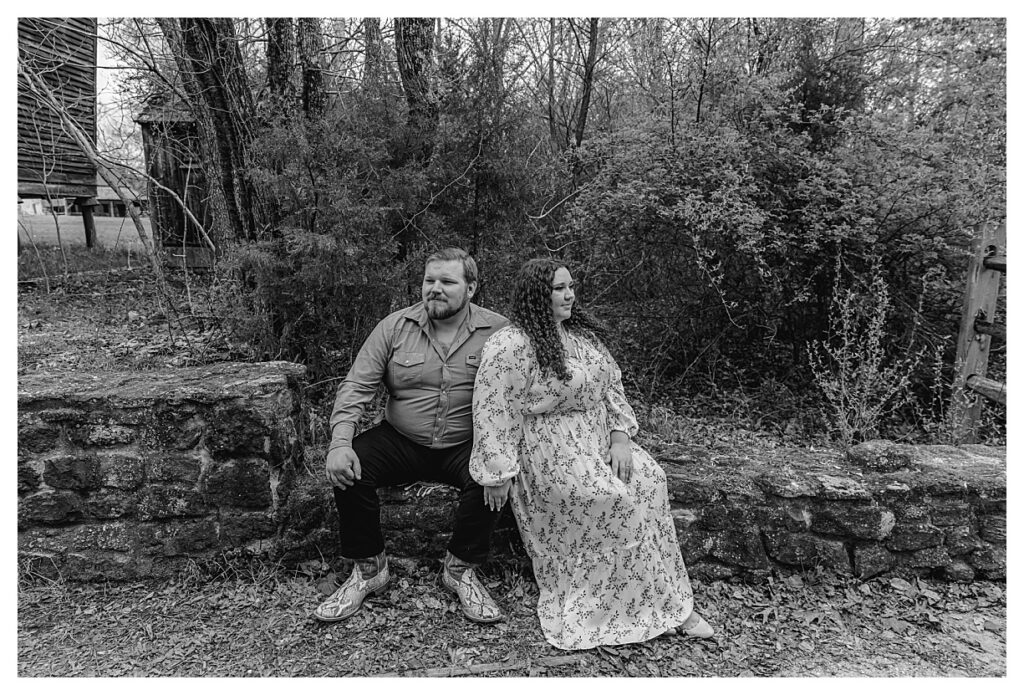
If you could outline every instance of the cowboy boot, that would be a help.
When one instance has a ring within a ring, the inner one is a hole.
[[[313,612],[316,619],[325,622],[335,622],[344,620],[358,612],[367,596],[383,591],[391,578],[388,564],[384,552],[374,557],[356,560],[352,572],[346,581]]]
[[[441,574],[443,585],[459,597],[461,608],[465,616],[473,621],[481,623],[492,623],[501,621],[504,617],[499,608],[475,574],[474,565],[467,563],[447,552]]]

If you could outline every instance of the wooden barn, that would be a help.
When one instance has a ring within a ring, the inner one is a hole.
[[[56,114],[37,100],[19,76],[18,95],[18,199],[31,198],[48,199],[71,198],[82,211],[87,244],[93,246],[95,234],[92,218],[92,207],[96,204],[97,170],[62,126]],[[67,110],[95,143],[97,128],[96,102],[97,24],[96,18],[18,18],[18,59],[41,76]]]

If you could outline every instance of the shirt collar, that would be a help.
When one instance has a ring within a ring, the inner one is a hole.
[[[471,302],[468,307],[469,313],[466,324],[470,331],[482,328],[488,328],[494,325],[490,312],[487,312]],[[414,321],[419,324],[421,328],[426,328],[429,321],[424,302],[421,301],[411,306],[404,312],[403,317],[407,318]]]

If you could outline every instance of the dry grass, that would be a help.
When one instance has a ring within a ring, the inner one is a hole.
[[[98,267],[90,274],[71,278],[65,282],[52,277],[50,293],[42,282],[20,289],[18,297],[18,373],[57,372],[85,369],[94,371],[139,370],[186,366],[247,357],[231,349],[219,327],[219,320],[209,302],[204,278],[168,272],[168,281],[174,313],[161,312],[154,283],[146,270],[131,270],[115,267]],[[116,253],[88,251],[82,248],[68,258],[83,257],[99,264],[102,259],[116,263]]]

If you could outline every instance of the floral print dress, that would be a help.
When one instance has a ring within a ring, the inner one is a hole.
[[[623,393],[620,370],[606,350],[585,338],[570,334],[563,335],[570,381],[541,375],[529,338],[522,330],[510,326],[497,331],[485,344],[475,383],[473,403],[474,445],[470,462],[471,474],[480,485],[495,485],[514,477],[509,499],[539,587],[538,615],[545,638],[557,648],[569,650],[645,641],[683,623],[692,612],[693,596],[670,514],[665,473],[649,454],[633,442],[633,473],[628,485],[615,476],[606,460],[612,429],[634,436],[638,428],[635,416]]]

